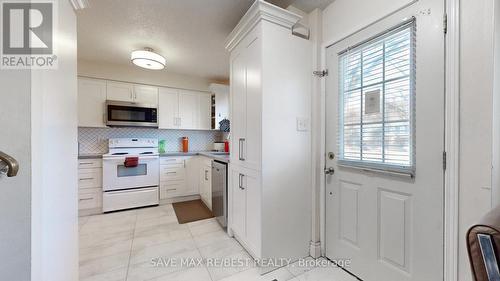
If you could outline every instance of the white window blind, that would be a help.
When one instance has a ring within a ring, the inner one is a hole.
[[[339,160],[340,164],[407,172],[413,172],[415,160],[415,135],[414,121],[415,107],[415,24],[412,20],[343,52],[339,53],[340,80],[340,128],[340,155]]]

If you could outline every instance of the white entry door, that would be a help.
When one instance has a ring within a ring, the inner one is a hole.
[[[351,263],[344,268],[365,281],[377,280],[390,281],[437,281],[443,279],[443,199],[444,181],[443,160],[444,126],[444,55],[443,2],[434,0],[421,0],[412,5],[327,48],[326,56],[329,73],[326,84],[326,255],[330,260],[348,259]]]

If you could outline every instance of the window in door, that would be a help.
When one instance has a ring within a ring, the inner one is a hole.
[[[339,141],[340,147],[339,164],[372,168],[410,172],[415,171],[415,124],[414,120],[415,110],[415,23],[413,20],[339,53],[339,72],[340,114]]]

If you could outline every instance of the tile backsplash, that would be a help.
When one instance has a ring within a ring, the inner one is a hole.
[[[146,128],[94,128],[80,127],[78,131],[79,154],[103,154],[108,152],[108,139],[113,138],[156,138],[166,141],[166,152],[176,152],[182,150],[181,141],[182,137],[189,137],[189,147],[190,151],[207,151],[213,149],[213,142],[218,141],[223,141],[227,136],[227,134],[219,131],[204,131],[170,130],[165,130]]]

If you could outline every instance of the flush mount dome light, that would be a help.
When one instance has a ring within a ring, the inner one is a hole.
[[[136,65],[143,68],[155,70],[159,70],[164,69],[164,68],[166,64],[166,59],[162,56],[152,51],[154,50],[150,48],[146,48],[143,50],[137,50],[132,52],[131,55],[131,61]]]

